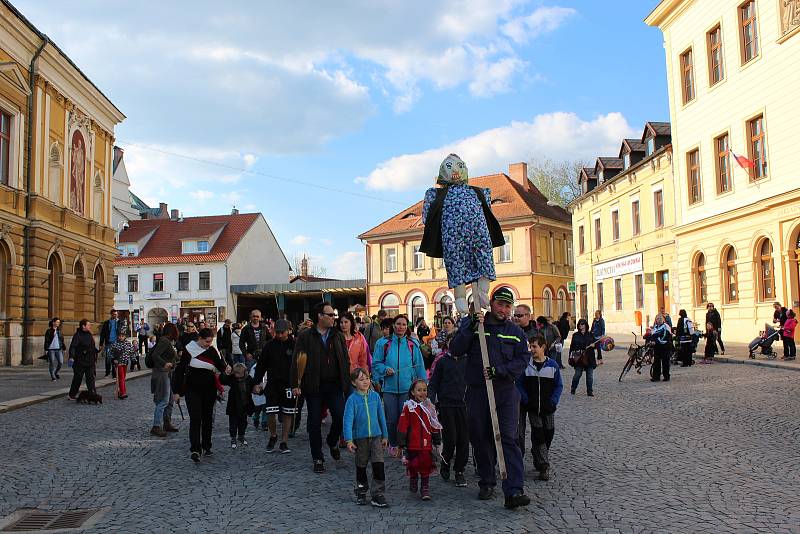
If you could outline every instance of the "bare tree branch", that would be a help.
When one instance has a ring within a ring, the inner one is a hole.
[[[592,164],[582,160],[562,160],[558,161],[541,157],[532,157],[528,165],[528,177],[541,193],[547,197],[550,201],[563,207],[580,195],[581,191],[578,181],[578,176],[581,168]]]
[[[296,275],[304,275],[312,277],[325,277],[327,270],[324,266],[316,264],[314,258],[304,253],[294,252],[292,255],[292,259],[291,263],[292,267],[292,272]],[[304,270],[303,260],[306,260],[306,273]]]

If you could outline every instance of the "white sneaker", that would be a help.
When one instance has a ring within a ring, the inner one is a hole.
[[[248,444],[248,443],[245,439],[241,439],[243,440],[240,440],[240,445],[243,446],[247,446]]]
[[[231,443],[231,449],[235,449],[237,448],[237,444],[235,440],[232,440]]]

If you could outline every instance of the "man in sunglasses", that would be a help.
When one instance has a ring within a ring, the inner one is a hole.
[[[308,411],[307,424],[314,473],[325,473],[321,433],[322,411],[323,403],[330,410],[332,421],[326,440],[331,456],[335,461],[341,459],[338,444],[342,429],[345,394],[349,389],[349,375],[350,367],[348,351],[343,333],[333,328],[336,313],[330,303],[322,302],[314,306],[310,317],[316,324],[298,334],[291,365],[290,382],[294,388],[293,394],[305,396]],[[300,379],[298,388],[298,375]]]
[[[518,304],[515,309],[513,318],[513,322],[521,328],[529,341],[539,335],[539,329],[537,325],[532,319],[532,310],[527,304]]]
[[[242,353],[245,357],[245,363],[248,370],[256,363],[261,351],[266,344],[272,337],[266,324],[262,319],[260,310],[253,310],[250,315],[250,321],[242,330],[240,336],[239,345]]]

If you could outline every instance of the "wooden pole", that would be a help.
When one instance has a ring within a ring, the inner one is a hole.
[[[507,474],[498,419],[497,414],[494,390],[492,380],[487,379],[486,382],[487,395],[497,457],[500,473],[500,477],[503,481],[507,478]],[[479,342],[484,368],[491,367],[488,352],[487,343],[485,337],[485,330],[483,322],[478,322],[478,328]]]

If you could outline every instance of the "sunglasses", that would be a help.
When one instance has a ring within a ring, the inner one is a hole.
[[[526,313],[524,314],[514,314],[515,319],[516,318],[521,318],[529,315],[531,314]]]
[[[324,313],[324,312],[320,314],[323,315],[325,315],[332,318],[335,317],[335,313]]]

